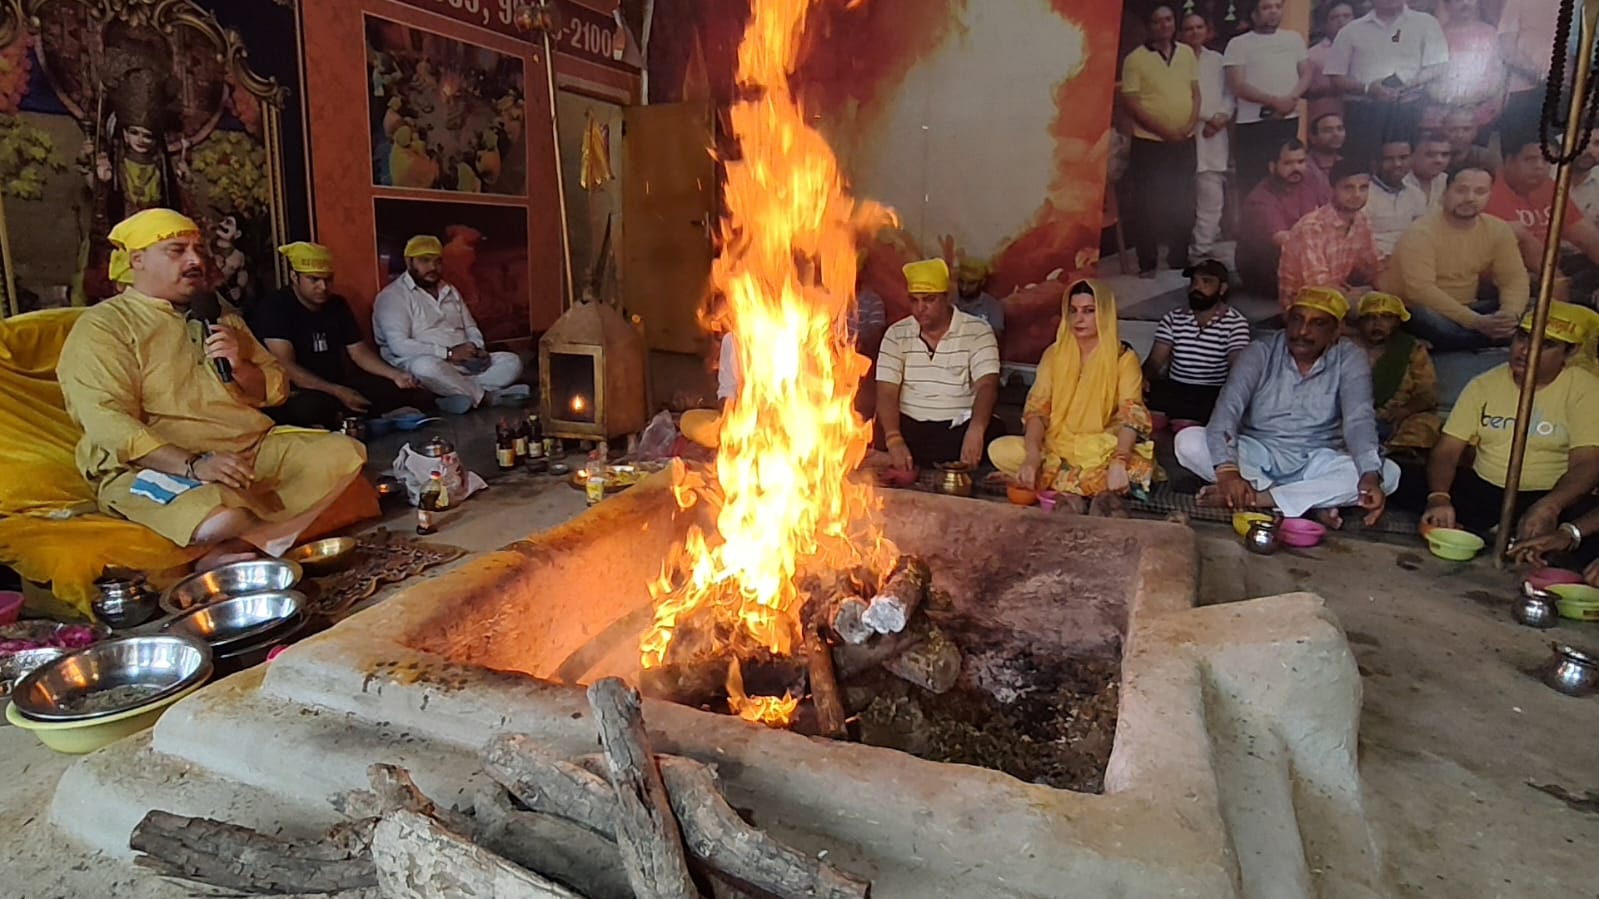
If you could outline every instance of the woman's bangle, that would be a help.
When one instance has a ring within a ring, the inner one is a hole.
[[[1572,543],[1569,551],[1574,551],[1581,547],[1583,540],[1583,535],[1581,530],[1575,523],[1569,522],[1565,522],[1560,525],[1560,530],[1564,533],[1571,539]]]
[[[896,432],[885,435],[884,440],[885,444],[891,444],[896,442],[903,443],[905,442],[902,434]]]
[[[1435,498],[1441,497],[1444,501],[1452,503],[1452,495],[1447,491],[1432,491],[1426,496],[1429,503]]]
[[[1112,455],[1112,460],[1124,463],[1125,465],[1130,459],[1130,453],[1117,451]]]
[[[186,476],[192,480],[198,480],[195,471],[195,466],[208,454],[200,454],[198,455],[191,455],[186,462]]]

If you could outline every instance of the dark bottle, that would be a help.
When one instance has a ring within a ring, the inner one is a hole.
[[[526,428],[527,432],[527,451],[526,460],[528,468],[533,471],[545,471],[549,461],[546,454],[546,447],[539,418],[537,413],[530,413],[527,418]]]
[[[439,471],[433,471],[428,482],[424,487],[419,498],[416,531],[418,535],[431,535],[437,531],[437,514],[448,507],[448,497]]]
[[[526,457],[528,452],[528,441],[525,424],[520,421],[514,421],[510,427],[515,461],[520,461]]]
[[[496,440],[495,445],[496,459],[499,470],[503,472],[514,470],[518,460],[511,428],[505,420],[501,419],[496,426]]]

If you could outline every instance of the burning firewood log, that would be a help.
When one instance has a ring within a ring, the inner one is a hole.
[[[640,695],[618,678],[604,678],[588,689],[588,697],[599,731],[616,799],[614,817],[615,835],[637,899],[698,899],[699,895],[685,860],[682,840],[655,757],[650,750],[642,721]]]
[[[839,689],[834,668],[832,651],[816,626],[807,628],[807,637],[805,646],[812,703],[817,712],[820,735],[834,739],[843,739],[846,735],[846,713],[839,695]]]
[[[712,770],[701,763],[677,757],[661,756],[660,769],[671,805],[692,855],[714,871],[782,899],[863,899],[869,894],[869,885],[801,852],[789,848],[744,822],[724,799]],[[484,753],[486,771],[529,809],[569,819],[609,838],[615,835],[614,793],[595,771],[603,765],[597,757],[586,757],[584,765],[568,763],[548,754],[526,737],[511,735],[495,738]]]
[[[870,606],[864,598],[850,594],[846,594],[837,598],[832,608],[830,623],[833,631],[848,644],[859,645],[866,643],[876,632],[863,619]]]
[[[880,591],[872,598],[862,616],[862,623],[878,634],[898,633],[904,630],[927,595],[931,582],[931,569],[924,560],[913,556],[903,556],[896,565],[894,572],[885,580]]]
[[[693,707],[714,707],[725,701],[728,696],[729,671],[733,658],[738,658],[741,678],[745,689],[750,695],[781,696],[788,692],[798,694],[805,679],[806,660],[789,657],[774,657],[763,653],[753,656],[734,653],[718,657],[677,663],[670,663],[642,670],[639,675],[639,691],[647,696]]]

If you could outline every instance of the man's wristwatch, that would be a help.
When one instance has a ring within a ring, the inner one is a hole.
[[[1575,524],[1571,522],[1565,522],[1560,525],[1559,530],[1570,538],[1571,542],[1570,551],[1574,551],[1579,548],[1583,540],[1583,535],[1581,529]]]

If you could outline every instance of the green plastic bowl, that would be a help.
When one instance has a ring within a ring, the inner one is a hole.
[[[1437,557],[1452,561],[1469,561],[1486,546],[1483,539],[1470,532],[1456,529],[1434,528],[1426,536],[1430,551]]]
[[[1549,591],[1557,597],[1557,609],[1561,617],[1581,621],[1599,621],[1599,589],[1585,584],[1562,584],[1550,586]]]

